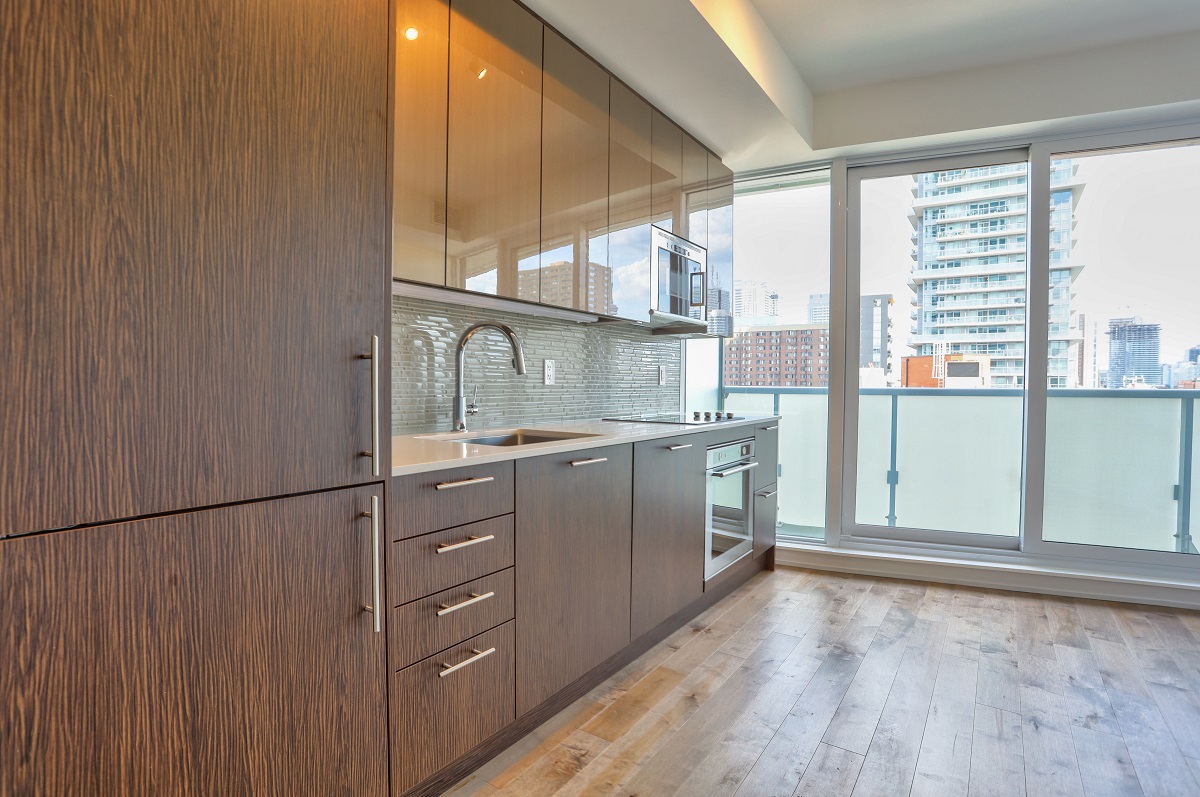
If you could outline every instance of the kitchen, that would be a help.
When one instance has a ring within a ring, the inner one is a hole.
[[[109,1],[85,10],[21,1],[0,9],[0,125],[4,460],[0,473],[0,794],[547,794],[590,786],[641,793],[870,793],[879,769],[897,761],[917,791],[923,774],[961,775],[963,760],[941,761],[937,734],[890,721],[946,704],[942,671],[986,683],[988,618],[1012,615],[1059,635],[1040,643],[1094,698],[1112,692],[1111,723],[1080,730],[1060,681],[1015,682],[1018,665],[987,671],[1004,689],[969,703],[975,721],[994,711],[1001,730],[974,729],[977,750],[1013,744],[1011,721],[1034,686],[1058,697],[1047,736],[1025,736],[1022,783],[1088,783],[1087,761],[1153,793],[1146,743],[1183,750],[1158,772],[1160,793],[1188,793],[1196,624],[1188,578],[1078,570],[1005,577],[958,559],[835,544],[805,547],[778,537],[797,421],[785,400],[747,410],[721,385],[716,351],[735,331],[734,286],[756,264],[736,260],[735,186],[805,162],[847,173],[845,158],[933,145],[948,131],[974,141],[1025,116],[956,118],[945,131],[887,112],[880,96],[799,98],[807,90],[753,6],[672,0],[641,9],[654,24],[621,41],[637,5],[459,0],[360,0],[344,3],[161,6]],[[1186,72],[1144,111],[1162,124],[1194,125],[1197,96]],[[641,75],[621,48],[659,35],[663,15],[698,46],[676,55],[645,47]],[[807,754],[786,752],[805,706],[830,711]],[[1073,111],[1128,122],[1130,97],[1116,90]],[[1005,590],[1129,601],[1134,605],[1047,602],[1034,610]],[[720,84],[728,108],[706,111],[707,93],[668,102],[691,79]],[[1064,740],[1080,749],[1071,774],[1038,756]],[[850,131],[852,117],[878,105],[880,120]],[[849,731],[854,709],[884,736]],[[844,128],[812,128],[814,107]],[[842,452],[830,442],[828,473],[840,471]],[[847,328],[845,300],[826,323]],[[1139,640],[1163,658],[1135,657]],[[831,475],[830,507],[843,500]]]

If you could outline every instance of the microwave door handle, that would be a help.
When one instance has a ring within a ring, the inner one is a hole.
[[[690,274],[690,283],[691,295],[689,298],[689,303],[691,307],[704,307],[706,304],[706,273],[703,271],[698,271]],[[696,292],[696,282],[699,282],[699,293]]]
[[[723,478],[735,475],[750,470],[759,466],[758,461],[753,461],[720,471],[713,471],[711,475],[718,478]]]

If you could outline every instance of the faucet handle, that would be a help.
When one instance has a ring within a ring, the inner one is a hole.
[[[466,405],[466,415],[475,415],[479,413],[479,407],[477,402],[479,386],[477,383],[474,389],[473,394],[472,401]]]

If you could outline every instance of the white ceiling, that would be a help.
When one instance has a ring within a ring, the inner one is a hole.
[[[1070,127],[1071,120],[1119,124],[1198,113],[1200,105],[1200,0],[603,0],[524,0],[530,7],[721,156],[735,171],[744,172],[866,151]],[[990,68],[1007,63],[1003,74]]]
[[[812,91],[823,92],[1073,52],[1200,28],[1200,0],[837,0],[750,0]]]

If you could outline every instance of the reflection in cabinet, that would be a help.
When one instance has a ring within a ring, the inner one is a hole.
[[[115,0],[98,4],[0,2],[3,72],[0,82],[0,220],[0,402],[5,418],[0,425],[0,536],[341,486],[373,480],[371,422],[371,363],[358,359],[389,326],[386,195],[387,2],[225,3],[196,12],[178,4]]]
[[[517,460],[516,491],[516,569],[521,586],[517,594],[517,678],[517,715],[524,714],[625,646],[630,640],[632,445],[622,445]]]
[[[650,225],[651,221],[653,160],[651,144],[652,128],[652,110],[650,105],[617,80],[611,79],[610,120],[609,213],[610,230],[607,240],[608,261],[613,280],[611,314],[624,318],[647,322],[650,303],[649,270],[640,280],[637,264],[649,256],[651,245]]]
[[[677,125],[655,109],[652,118],[653,177],[652,182],[652,216],[654,223],[666,230],[674,232],[680,228],[683,210],[682,195],[682,160],[683,132]]]
[[[398,278],[440,285],[445,284],[447,87],[449,48],[449,0],[395,0],[395,107],[393,135],[393,275]]]
[[[598,65],[553,30],[545,30],[542,124],[542,156],[540,302],[546,304],[608,314],[610,303],[610,282],[607,278],[606,230],[608,223],[609,118],[609,75]],[[517,279],[524,281],[531,272],[522,272]]]
[[[531,301],[539,301],[538,274],[543,24],[514,0],[452,0],[450,17],[449,100],[446,219],[447,229],[447,286]],[[532,276],[519,277],[523,271],[532,271]]]
[[[681,220],[681,236],[704,248],[708,247],[707,211],[708,193],[708,166],[709,154],[706,149],[690,136],[683,134],[683,198],[685,205],[685,212]]]
[[[360,608],[373,600],[372,520],[362,517],[379,489],[357,488],[14,539],[0,543],[0,725],[0,795],[119,795],[310,794],[380,797],[387,793],[384,635],[372,632],[372,616]]]
[[[637,638],[703,595],[704,567],[705,481],[706,451],[704,434],[691,434],[673,438],[640,442],[634,445],[633,532],[632,547],[632,638]]]
[[[708,309],[709,333],[726,337],[733,336],[732,302],[733,284],[733,200],[734,192],[732,171],[722,164],[718,158],[710,153],[708,157],[708,270]]]

